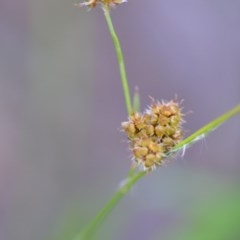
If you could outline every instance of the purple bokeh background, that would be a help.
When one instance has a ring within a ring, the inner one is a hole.
[[[47,1],[1,0],[0,5],[0,194],[0,240],[20,240],[61,239],[66,239],[83,226],[104,204],[127,173],[130,163],[130,159],[124,134],[120,132],[121,122],[127,118],[115,52],[101,10],[97,9],[89,12],[73,7],[74,1],[58,0]],[[176,93],[180,99],[184,99],[184,111],[194,111],[186,115],[186,136],[240,102],[240,14],[240,2],[236,0],[225,1],[155,0],[148,1],[138,0],[129,0],[129,2],[113,10],[112,17],[123,48],[131,90],[136,86],[140,88],[142,110],[150,103],[149,96],[159,99],[172,99]],[[160,169],[144,178],[119,205],[100,231],[98,239],[158,239],[165,236],[177,226],[188,220],[187,213],[203,199],[207,199],[234,187],[239,181],[240,164],[238,147],[240,139],[239,117],[230,120],[204,140],[188,150],[185,156]],[[65,231],[65,235],[59,232]]]

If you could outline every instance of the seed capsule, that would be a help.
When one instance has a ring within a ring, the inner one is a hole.
[[[165,127],[165,134],[168,136],[170,136],[174,134],[176,130],[172,127],[168,125]]]
[[[143,138],[145,139],[141,139],[137,142],[135,143],[139,146],[146,147],[148,147],[151,141],[151,139],[149,138]]]
[[[139,158],[141,158],[147,155],[148,153],[148,149],[145,147],[137,147],[133,149],[134,156],[138,159]]]
[[[147,125],[145,129],[148,136],[150,136],[154,135],[154,126],[150,125]]]
[[[158,153],[155,155],[156,159],[156,163],[159,164],[162,162],[163,155],[161,154],[163,153]]]
[[[173,135],[173,138],[177,140],[180,140],[182,137],[182,133],[180,129],[178,129],[178,131],[177,129]]]
[[[153,154],[148,154],[146,157],[146,159],[144,163],[144,164],[146,168],[152,168],[155,164],[156,156]]]
[[[131,119],[136,128],[139,130],[143,129],[145,125],[143,116],[138,113],[134,113],[131,117]]]
[[[154,142],[151,142],[149,145],[149,149],[154,153],[162,152],[163,150],[163,149],[161,145]]]
[[[136,129],[133,123],[125,122],[122,123],[122,128],[127,132],[125,133],[129,133],[134,134],[136,131]]]
[[[158,115],[156,114],[146,114],[144,118],[145,118],[145,123],[148,124],[153,125],[157,124],[158,120]]]
[[[170,124],[171,126],[175,126],[179,125],[181,118],[181,117],[177,115],[172,115],[174,116],[171,116],[170,120]]]
[[[170,106],[165,105],[163,106],[162,106],[161,110],[161,114],[164,116],[169,117],[173,114],[172,113]]]
[[[165,133],[165,127],[161,126],[162,125],[157,125],[155,128],[155,132],[158,137],[161,138],[162,138],[162,137]]]
[[[167,125],[169,122],[169,118],[165,116],[161,115],[160,114],[158,121],[159,124],[163,126]]]
[[[180,109],[178,105],[179,104],[177,104],[172,101],[171,101],[169,105],[172,115],[179,115],[180,113]]]
[[[166,145],[164,146],[168,148],[174,146],[174,140],[173,139],[169,137],[165,137],[164,139],[163,137],[163,144]]]

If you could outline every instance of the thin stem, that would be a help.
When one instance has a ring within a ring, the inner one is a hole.
[[[100,225],[110,213],[113,209],[118,203],[127,193],[146,173],[146,171],[142,171],[137,173],[130,172],[130,173],[125,182],[115,193],[112,197],[100,211],[87,226],[83,229],[81,233],[74,238],[74,240],[90,240],[97,230]],[[205,135],[235,115],[240,113],[240,105],[237,105],[236,107],[217,118],[204,126],[185,139],[175,146],[173,151],[179,150],[185,146],[189,146],[197,140],[201,135]],[[171,155],[171,153],[168,154]]]
[[[142,171],[126,179],[124,184],[118,189],[112,197],[100,211],[87,226],[79,235],[74,238],[74,240],[90,240],[103,221],[110,213],[117,204],[127,193],[137,181],[141,179],[146,173],[147,172]]]
[[[140,96],[138,87],[135,87],[135,90],[133,98],[133,111],[136,112],[140,112]]]
[[[132,109],[131,98],[130,94],[128,81],[127,78],[125,66],[124,59],[120,44],[118,37],[116,33],[113,25],[112,22],[109,9],[107,6],[103,5],[104,14],[112,39],[116,52],[119,65],[120,72],[122,85],[124,94],[125,102],[128,114],[129,116],[132,112]]]
[[[176,145],[172,151],[177,151],[182,148],[191,144],[197,141],[198,140],[202,139],[202,137],[204,137],[210,132],[214,130],[230,118],[234,116],[235,115],[240,113],[240,104],[235,107],[217,118],[204,126],[198,130],[188,137],[183,140],[178,144]]]

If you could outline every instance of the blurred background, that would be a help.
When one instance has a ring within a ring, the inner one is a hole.
[[[130,156],[124,134],[120,132],[121,122],[127,119],[116,56],[101,9],[90,10],[74,8],[75,0],[31,0],[0,0],[0,7],[0,240],[61,240],[70,239],[95,215],[117,188],[130,167]],[[184,102],[184,112],[194,112],[186,116],[186,136],[240,102],[240,2],[236,0],[223,1],[219,0],[206,1],[200,0],[131,0],[112,11],[112,17],[123,48],[131,90],[136,86],[140,88],[142,110],[150,103],[149,96],[159,99],[172,99],[176,93]],[[188,149],[184,157],[179,157],[166,167],[160,168],[142,179],[116,208],[98,233],[96,239],[132,240],[136,239],[193,240],[240,240],[239,222],[240,218],[240,152],[239,148],[240,134],[239,115],[223,125],[205,139]]]

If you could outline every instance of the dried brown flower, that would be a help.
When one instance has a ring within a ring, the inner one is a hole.
[[[98,4],[107,6],[108,7],[112,7],[116,5],[118,5],[122,3],[126,2],[126,0],[86,0],[86,1],[82,3],[76,4],[77,6],[82,7],[86,6],[90,8],[93,8],[97,6]]]

